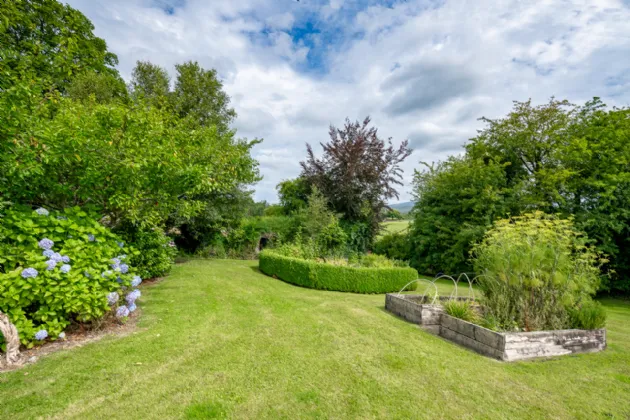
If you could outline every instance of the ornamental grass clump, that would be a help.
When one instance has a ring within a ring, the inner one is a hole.
[[[483,240],[473,247],[472,253],[475,270],[480,276],[478,281],[484,295],[483,303],[489,316],[493,318],[501,329],[527,331],[581,328],[570,315],[572,310],[590,302],[600,283],[600,267],[607,262],[599,252],[589,245],[586,236],[574,228],[572,219],[562,219],[539,212],[497,221],[492,229],[487,232]]]
[[[448,300],[444,305],[444,309],[447,314],[453,317],[461,319],[468,322],[476,323],[480,322],[480,317],[474,308],[472,302],[464,300]]]
[[[138,286],[142,280],[126,262],[127,255],[135,255],[138,251],[124,246],[117,236],[79,208],[66,209],[63,213],[41,209],[13,208],[0,215],[0,312],[5,313],[16,327],[22,344],[31,347],[34,343],[57,339],[71,323],[90,323],[101,319],[110,311],[123,319],[134,309],[141,292],[131,289]],[[120,306],[119,297],[129,293],[133,294],[132,307]],[[110,268],[113,261],[116,266]]]

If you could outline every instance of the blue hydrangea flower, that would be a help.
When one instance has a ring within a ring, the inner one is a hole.
[[[63,340],[64,338],[65,340],[66,336],[65,332],[61,332],[58,336],[58,338]]]
[[[106,271],[105,271],[100,275],[104,278],[111,276],[113,274],[112,271],[108,270]]]
[[[51,249],[54,245],[54,242],[51,240],[47,238],[44,238],[38,242],[39,247],[43,249],[47,250]]]
[[[46,261],[47,268],[45,268],[49,271],[54,270],[57,265],[57,262],[51,259],[51,260]]]
[[[120,266],[116,264],[111,264],[110,266],[114,272],[119,273],[121,270]]]
[[[110,261],[115,265],[120,265],[121,263],[120,259],[118,258],[112,258]]]
[[[134,276],[131,282],[131,286],[134,287],[138,287],[142,282],[142,281],[141,277],[136,275],[137,276]]]
[[[129,269],[129,266],[126,264],[122,264],[121,263],[120,268],[121,273],[125,274],[128,273]]]
[[[62,262],[67,263],[71,262],[70,261],[70,258],[67,256],[65,255],[61,257],[62,261]]]
[[[34,336],[36,340],[41,341],[47,338],[48,336],[48,334],[46,330],[42,329],[42,330],[37,331]]]
[[[133,303],[128,306],[128,309],[130,313],[135,311],[137,308],[136,304],[134,303]]]
[[[43,251],[42,255],[47,257],[50,258],[54,253],[54,251],[50,249],[48,249]]]
[[[43,216],[47,216],[49,215],[49,211],[44,208],[43,208],[39,207],[41,208],[36,209],[35,212],[40,215]]]
[[[50,259],[58,263],[63,262],[63,258],[60,253],[54,252],[50,257]]]
[[[121,248],[125,247],[124,246],[124,242],[117,242],[117,245]]]
[[[38,272],[36,269],[32,268],[27,268],[22,271],[21,276],[26,279],[29,278],[34,278],[38,276]]]
[[[119,294],[116,292],[112,292],[107,295],[108,304],[111,306],[118,302],[119,298]]]
[[[121,254],[123,255],[120,255],[116,257],[117,259],[122,261],[123,260],[127,258],[127,255],[125,254]]]
[[[116,317],[121,318],[123,318],[129,316],[129,309],[125,306],[121,306],[117,309],[116,313]]]
[[[67,264],[63,264],[60,269],[63,273],[67,273],[71,270],[71,266]]]
[[[95,240],[95,236],[92,234],[88,234],[88,239],[90,242],[94,242]]]
[[[122,284],[123,281],[121,277],[117,277],[116,282],[117,280],[117,282]]]
[[[133,303],[141,296],[141,292],[137,289],[134,289],[133,291],[127,294],[126,298],[125,298],[128,304],[132,304]]]

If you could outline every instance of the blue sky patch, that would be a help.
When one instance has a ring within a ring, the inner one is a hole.
[[[186,5],[186,0],[152,0],[154,7],[160,8],[162,10],[168,15],[174,15],[177,9],[182,8]]]

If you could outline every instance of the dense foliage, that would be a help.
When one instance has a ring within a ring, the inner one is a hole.
[[[387,200],[399,197],[395,187],[402,184],[402,170],[400,165],[411,153],[406,140],[395,149],[390,138],[386,141],[378,137],[377,129],[371,126],[369,117],[362,122],[346,122],[342,130],[330,126],[330,142],[321,144],[324,155],[320,158],[316,157],[311,146],[307,144],[307,159],[301,163],[303,171],[301,176],[306,179],[308,183],[317,187],[327,199],[332,210],[340,215],[343,221],[350,224],[360,224],[364,238],[360,241],[354,241],[353,246],[370,247],[380,230],[380,224],[384,218],[384,210],[387,206]],[[347,231],[350,236],[359,234],[359,229],[351,233],[348,227]]]
[[[67,209],[63,212],[49,212],[41,207],[36,212],[29,209],[12,209],[5,212],[0,219],[0,312],[6,313],[17,327],[22,343],[32,346],[34,340],[42,341],[47,338],[57,339],[67,326],[74,322],[86,323],[98,320],[114,309],[119,317],[124,317],[135,310],[135,302],[140,292],[130,290],[140,284],[141,280],[127,261],[139,252],[128,247],[115,235],[79,208]],[[129,291],[123,300],[124,291]]]
[[[59,209],[70,206],[89,206],[107,215],[114,226],[123,221],[151,226],[163,224],[173,213],[183,218],[195,216],[207,205],[203,195],[228,191],[243,182],[252,182],[257,178],[256,165],[249,153],[253,143],[234,139],[232,134],[219,135],[213,127],[191,130],[160,110],[140,104],[128,106],[119,104],[84,104],[61,98],[56,105],[57,111],[53,117],[32,118],[27,126],[12,133],[13,141],[4,142],[3,156],[0,160],[4,179],[0,186],[0,193],[8,200]]]
[[[529,102],[515,102],[514,108],[504,119],[484,119],[487,127],[468,143],[465,156],[451,158],[415,175],[414,190],[417,197],[411,234],[413,265],[421,271],[429,273],[470,271],[472,267],[466,259],[472,244],[480,239],[495,220],[536,210],[559,214],[566,218],[573,214],[576,228],[587,233],[599,250],[607,254],[611,260],[607,266],[613,273],[602,288],[626,292],[630,290],[630,243],[627,239],[630,234],[630,117],[630,109],[607,108],[596,98],[582,106],[574,106],[565,101],[552,100],[547,104],[535,107]]]
[[[131,243],[137,252],[130,255],[129,262],[134,268],[138,275],[146,279],[161,277],[169,273],[177,253],[177,249],[174,241],[159,228],[145,228],[126,225],[116,230],[116,233],[120,235],[127,243]]]
[[[418,273],[414,269],[407,267],[367,268],[332,264],[284,256],[272,251],[263,251],[260,255],[260,270],[265,274],[276,277],[290,283],[305,287],[317,289],[361,293],[379,293],[398,292],[410,282],[418,278]],[[409,287],[414,288],[415,283]]]
[[[0,37],[1,55],[0,66],[4,72],[2,79],[11,74],[19,74],[26,70],[37,80],[45,79],[58,90],[65,91],[70,81],[77,75],[86,71],[103,74],[110,77],[110,83],[116,84],[119,91],[124,91],[124,84],[114,67],[118,62],[116,55],[108,51],[104,40],[95,36],[93,32],[94,26],[82,13],[56,0],[6,0],[1,2],[0,13]]]
[[[223,90],[223,86],[214,69],[205,70],[196,62],[189,61],[175,66],[176,74],[173,91],[170,87],[170,79],[166,70],[149,62],[139,61],[133,71],[130,87],[134,100],[145,100],[157,107],[166,109],[178,119],[185,121],[189,127],[214,127],[220,135],[230,131],[229,127],[236,116],[236,112],[229,106],[230,98]]]
[[[381,236],[375,243],[373,247],[373,252],[380,255],[383,255],[391,259],[402,260],[409,260],[412,253],[411,250],[411,245],[409,233],[391,233]]]
[[[302,177],[297,177],[299,178],[285,180],[279,183],[277,186],[278,195],[280,203],[286,214],[292,214],[302,209],[307,206],[308,197],[311,193],[312,187],[308,180]]]
[[[488,226],[495,220],[508,214],[509,206],[505,196],[506,183],[502,165],[492,162],[486,162],[465,157],[451,157],[447,161],[431,166],[424,172],[416,171],[414,178],[415,192],[417,199],[413,214],[414,219],[410,229],[411,252],[409,256],[413,266],[424,273],[433,274],[441,272],[454,273],[470,271],[468,260],[471,245],[481,239]]]
[[[521,329],[528,331],[562,329],[573,326],[570,311],[582,308],[586,311],[590,310],[591,297],[597,291],[600,280],[600,266],[607,261],[588,244],[587,239],[575,229],[571,220],[560,219],[538,212],[497,221],[494,226],[473,249],[475,271],[480,275],[478,282],[484,296],[483,302],[489,314],[496,319],[500,327],[508,330]]]

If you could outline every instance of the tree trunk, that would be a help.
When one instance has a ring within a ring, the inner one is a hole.
[[[10,366],[19,362],[20,359],[19,352],[20,341],[17,329],[14,324],[11,323],[7,315],[0,312],[0,331],[4,337],[4,341],[6,342],[6,365]]]

